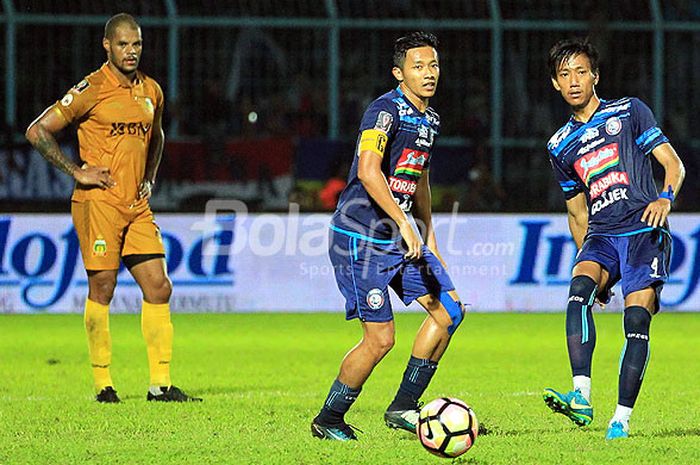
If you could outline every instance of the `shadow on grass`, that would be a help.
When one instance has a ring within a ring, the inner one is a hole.
[[[243,392],[247,392],[247,389],[220,387],[199,388],[196,386],[190,386],[186,388],[181,388],[189,395],[197,397],[216,396],[214,397],[223,396],[221,397],[239,395]],[[141,393],[123,395],[119,392],[119,396],[123,401],[128,400],[146,400],[147,394],[147,390]]]
[[[675,437],[700,436],[700,428],[679,428],[681,429],[665,430],[654,432],[648,432],[646,433],[642,432],[633,434],[638,437],[668,438]]]
[[[496,437],[502,436],[511,437],[530,435],[538,436],[544,434],[599,434],[603,429],[599,427],[585,427],[581,428],[577,427],[572,427],[568,429],[563,429],[560,427],[528,427],[513,429],[503,429],[495,425],[489,424],[485,429],[485,431],[482,431],[482,425],[480,425],[480,429],[479,436]]]

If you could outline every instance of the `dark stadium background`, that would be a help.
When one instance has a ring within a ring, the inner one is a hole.
[[[243,199],[253,211],[285,211],[289,200],[300,204],[302,212],[332,208],[319,194],[330,177],[344,177],[351,160],[358,122],[367,103],[394,85],[390,72],[392,40],[406,31],[422,29],[437,33],[441,43],[442,76],[433,105],[442,115],[443,130],[431,169],[435,211],[452,211],[455,201],[463,212],[563,211],[563,202],[551,175],[544,146],[550,135],[566,120],[567,110],[558,94],[552,90],[545,65],[547,50],[557,39],[571,35],[588,36],[602,52],[600,96],[607,99],[635,94],[650,105],[687,166],[688,176],[675,210],[696,211],[700,194],[695,177],[700,139],[695,120],[700,108],[700,5],[697,0],[560,1],[556,0],[309,0],[213,1],[187,2],[180,0],[107,2],[95,1],[6,0],[0,5],[0,106],[3,110],[0,153],[0,211],[67,212],[71,181],[33,154],[21,134],[34,117],[105,60],[101,45],[102,27],[107,17],[122,10],[135,15],[142,25],[145,47],[140,68],[160,81],[167,99],[165,128],[167,143],[153,204],[156,211],[201,211],[206,200],[218,195]],[[62,144],[75,152],[75,139],[68,130]]]

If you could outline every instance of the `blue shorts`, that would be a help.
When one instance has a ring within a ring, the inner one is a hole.
[[[617,282],[621,281],[623,298],[633,292],[650,287],[655,289],[657,295],[656,304],[658,308],[659,297],[664,283],[668,280],[671,254],[672,239],[669,232],[657,229],[628,236],[590,236],[584,242],[576,258],[576,263],[590,261],[600,264],[610,275],[605,289],[600,290],[599,297],[607,297],[609,291]]]
[[[417,260],[405,260],[400,240],[378,240],[347,231],[340,231],[336,229],[330,231],[329,242],[329,255],[333,266],[338,287],[346,300],[346,320],[359,318],[363,321],[372,322],[385,322],[393,320],[393,315],[387,287],[392,288],[403,302],[407,305],[418,298],[428,294],[439,297],[441,292],[448,292],[454,290],[454,286],[445,269],[435,255],[424,245],[422,249],[422,257]]]

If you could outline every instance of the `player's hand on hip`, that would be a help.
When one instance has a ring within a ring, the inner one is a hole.
[[[399,225],[400,232],[407,249],[404,258],[411,260],[420,258],[422,253],[422,247],[423,243],[408,220]]]
[[[150,198],[152,194],[153,183],[147,179],[143,179],[139,185],[138,192],[138,196],[137,200],[146,200]]]
[[[641,222],[646,222],[648,226],[656,228],[664,225],[671,210],[671,200],[664,198],[660,198],[648,204],[641,218]]]
[[[112,178],[108,167],[100,166],[91,166],[84,164],[81,168],[77,169],[73,172],[73,176],[79,184],[87,186],[94,186],[104,190],[114,187],[116,185],[116,181]]]

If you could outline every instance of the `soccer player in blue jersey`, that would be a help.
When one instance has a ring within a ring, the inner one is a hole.
[[[434,95],[440,74],[436,37],[417,31],[395,41],[392,72],[399,86],[373,101],[364,113],[360,127],[355,155],[348,180],[331,221],[329,252],[338,286],[346,301],[346,319],[359,319],[363,330],[362,340],[346,354],[321,411],[313,420],[311,430],[315,437],[344,441],[358,439],[344,417],[372,371],[393,346],[395,330],[388,289],[392,288],[405,304],[416,301],[426,309],[428,315],[417,333],[408,364],[395,397],[384,414],[385,423],[392,428],[400,428],[415,433],[419,410],[419,400],[433,376],[453,334],[463,319],[464,310],[439,254],[431,219],[431,196],[428,176],[432,149],[440,128],[439,116],[429,105],[429,99]],[[420,236],[409,219],[411,213],[420,227]]]
[[[595,89],[599,79],[597,50],[587,41],[563,40],[554,45],[549,54],[549,67],[553,86],[570,106],[573,114],[565,125],[555,133],[547,145],[553,170],[565,196],[571,234],[579,250],[573,268],[567,307],[566,328],[568,352],[573,376],[573,390],[565,394],[548,388],[543,393],[545,403],[555,412],[564,414],[579,426],[589,425],[593,418],[591,399],[591,364],[596,335],[591,309],[596,301],[607,303],[610,288],[620,280],[625,305],[623,322],[625,341],[620,360],[618,403],[606,433],[606,439],[626,438],[629,434],[629,420],[642,383],[649,358],[649,330],[652,317],[659,309],[660,294],[669,272],[671,240],[667,218],[684,178],[683,163],[657,124],[650,109],[637,98],[627,97],[615,100],[600,100]],[[652,172],[651,155],[659,162],[665,171],[662,194],[657,192]]]

